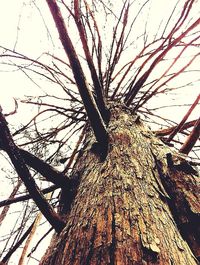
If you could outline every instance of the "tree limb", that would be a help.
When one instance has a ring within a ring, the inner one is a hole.
[[[198,103],[200,99],[200,94],[199,94],[194,102],[190,108],[187,112],[186,114],[178,125],[178,126],[174,128],[174,129],[169,136],[167,140],[169,143],[173,138],[181,129],[188,118]]]
[[[46,178],[46,180],[51,182],[58,186],[58,187],[65,188],[70,185],[71,185],[70,180],[66,175],[61,172],[60,172],[55,169],[50,165],[34,155],[27,151],[20,148],[18,148],[18,150],[23,158],[25,163],[41,174],[42,176]],[[1,138],[0,140],[0,148],[5,151],[6,151],[1,141]]]
[[[83,48],[91,75],[93,81],[94,89],[96,93],[97,99],[97,104],[101,114],[103,118],[106,123],[108,122],[108,112],[105,103],[103,95],[103,88],[98,77],[92,58],[90,52],[88,45],[86,36],[85,29],[82,22],[81,18],[80,5],[80,0],[75,0],[74,3],[74,13],[75,11],[74,17],[79,33]]]
[[[19,176],[22,180],[28,191],[38,207],[42,213],[48,221],[56,231],[57,232],[61,232],[65,225],[64,221],[61,218],[54,210],[51,205],[47,202],[43,195],[40,191],[34,180],[31,175],[18,149],[13,140],[7,125],[7,123],[1,111],[0,112],[0,138],[3,145],[4,150],[6,151],[12,162]]]
[[[46,0],[52,15],[58,31],[61,42],[65,51],[67,55],[73,72],[76,83],[81,97],[86,111],[92,128],[94,132],[97,141],[103,146],[107,145],[108,140],[108,136],[106,128],[101,115],[97,107],[94,99],[88,85],[85,77],[79,60],[68,33],[65,23],[58,6],[55,0]]]
[[[6,200],[13,200],[20,187],[22,183],[21,179],[18,179],[18,181],[16,185],[10,195],[8,199]],[[9,204],[5,204],[1,206],[5,206],[1,212],[0,217],[0,224],[1,226],[2,222],[5,218],[6,217],[9,210],[10,209]],[[1,201],[0,203],[1,205]]]
[[[186,154],[190,154],[189,153],[192,149],[198,139],[200,135],[200,117],[195,124],[195,125],[193,129],[183,145],[182,146],[179,151],[182,153]]]
[[[0,207],[6,206],[11,204],[23,201],[30,199],[32,199],[32,198],[30,194],[26,194],[26,195],[19,196],[14,198],[10,198],[2,201],[0,203]],[[42,190],[40,191],[44,194],[51,192],[59,188],[55,185],[53,185],[49,187]]]
[[[132,102],[134,98],[135,98],[139,91],[146,81],[151,73],[159,62],[164,58],[166,54],[184,38],[189,32],[197,26],[199,25],[200,21],[200,19],[197,19],[194,23],[183,32],[168,45],[154,60],[151,64],[149,68],[139,79],[135,84],[131,84],[130,86],[130,90],[126,96],[125,101],[126,105],[129,107]],[[152,53],[145,61],[140,69],[142,69],[150,58],[152,58],[163,46],[163,44],[161,44],[161,46]],[[168,36],[167,38],[171,38],[169,39],[170,41],[172,36]],[[165,38],[165,40],[164,43],[166,40]]]
[[[20,246],[28,236],[30,233],[34,225],[35,221],[35,219],[33,222],[27,230],[20,239],[20,240],[16,242],[16,243],[9,251],[2,260],[0,264],[7,264],[8,261],[12,255]]]
[[[154,131],[155,135],[159,137],[165,136],[168,135],[173,132],[176,127],[177,129],[177,126],[173,126],[173,127],[168,128],[156,131]],[[179,131],[182,131],[191,127],[194,126],[197,121],[198,120],[193,120],[189,122],[187,122],[183,125]]]
[[[56,185],[62,188],[66,188],[67,186],[71,185],[71,182],[69,178],[61,172],[60,172],[53,168],[53,167],[37,157],[27,151],[23,150],[24,149],[19,149],[20,153],[22,156],[26,164],[33,168],[43,176],[45,177],[47,181],[50,181]]]

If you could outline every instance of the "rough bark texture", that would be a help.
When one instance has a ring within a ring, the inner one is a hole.
[[[94,143],[94,138],[88,136],[88,141],[75,167],[74,176],[80,176],[80,184],[70,212],[67,217],[67,225],[61,234],[54,237],[50,246],[40,264],[44,265],[91,264],[161,264],[186,265],[199,264],[191,250],[193,247],[191,242],[187,243],[183,238],[184,234],[180,227],[182,223],[190,225],[190,229],[194,231],[196,226],[192,227],[190,222],[199,219],[198,211],[200,207],[197,201],[197,190],[192,190],[196,185],[197,179],[195,169],[191,174],[192,168],[189,173],[177,167],[183,159],[157,139],[140,121],[138,117],[132,115],[128,110],[116,105],[112,107],[110,124],[108,129],[110,140],[108,154],[104,160],[98,155],[101,151],[98,145]],[[189,185],[185,187],[185,181],[181,185],[183,176],[187,176]],[[198,253],[199,245],[195,240],[193,252]],[[182,217],[177,217],[182,209]],[[172,161],[176,159],[176,165]],[[189,213],[196,217],[190,217]]]

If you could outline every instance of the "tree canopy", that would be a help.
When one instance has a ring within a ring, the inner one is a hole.
[[[59,203],[59,189],[71,185],[69,176],[85,138],[87,127],[89,123],[97,141],[105,150],[108,142],[107,125],[109,121],[109,107],[113,102],[122,104],[140,117],[162,141],[186,156],[195,166],[199,166],[199,145],[198,141],[200,132],[199,103],[199,44],[200,34],[199,2],[194,0],[177,1],[139,0],[133,1],[129,0],[117,1],[76,0],[72,1],[40,0],[28,1],[24,0],[14,4],[9,1],[2,5],[2,12],[12,12],[13,18],[7,37],[0,42],[1,87],[2,93],[0,124],[1,170],[3,191],[1,191],[1,203],[2,211],[0,216],[1,232],[1,259],[6,257],[17,249],[21,239],[28,236],[36,223],[40,210],[52,226],[48,226],[45,218],[40,224],[39,231],[45,230],[40,238],[36,237],[39,244],[53,228],[58,232],[64,225],[55,210]],[[29,253],[30,260],[38,259],[37,242]],[[13,101],[6,104],[3,96],[9,88]],[[12,19],[4,15],[5,29]],[[25,96],[21,95],[21,88]]]

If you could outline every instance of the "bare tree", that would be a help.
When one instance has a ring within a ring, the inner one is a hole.
[[[60,55],[46,51],[39,57],[35,58],[17,51],[17,38],[14,49],[1,46],[1,59],[3,64],[13,69],[22,71],[35,85],[39,86],[38,76],[53,88],[36,97],[29,97],[15,102],[15,110],[10,113],[0,112],[0,149],[11,164],[18,180],[9,198],[0,202],[0,206],[4,207],[0,219],[4,223],[11,206],[18,202],[24,206],[20,220],[10,231],[9,236],[5,237],[1,264],[6,264],[19,248],[23,246],[20,264],[24,261],[30,241],[38,225],[38,209],[48,222],[48,230],[28,256],[32,255],[49,231],[53,229],[54,233],[49,246],[38,264],[70,264],[198,264],[200,253],[200,211],[198,179],[200,122],[199,116],[187,121],[199,106],[198,77],[194,74],[199,71],[198,65],[199,49],[199,27],[198,0],[174,1],[159,24],[153,23],[152,10],[159,5],[158,1],[120,1],[116,4],[110,1],[82,0],[66,1],[46,0],[46,11],[42,10],[40,1],[33,1],[34,12],[39,12],[49,35],[62,51]],[[8,120],[18,114],[18,106],[34,107],[35,113],[26,124],[13,128]],[[44,20],[47,9],[54,26],[48,26]],[[184,97],[183,103],[171,103],[173,98]],[[184,90],[188,90],[197,98],[187,98]],[[26,194],[19,193],[26,187]],[[61,170],[56,169],[58,165],[63,165]],[[174,116],[173,110],[179,112]]]

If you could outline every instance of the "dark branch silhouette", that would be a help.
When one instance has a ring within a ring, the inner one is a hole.
[[[0,264],[2,263],[3,264],[7,264],[7,263],[12,255],[20,246],[25,240],[27,238],[31,231],[34,225],[35,219],[33,222],[25,232],[22,236],[17,242],[8,252],[2,260]]]
[[[194,102],[190,108],[181,121],[177,127],[175,128],[174,129],[170,134],[167,140],[169,142],[173,139],[176,134],[181,130],[188,118],[194,109],[197,105],[200,99],[200,94],[199,94]]]
[[[62,16],[58,6],[55,0],[47,0],[48,5],[59,33],[60,39],[67,55],[69,59],[70,63],[77,85],[78,89],[88,116],[90,123],[95,135],[96,139],[103,147],[107,146],[108,136],[106,128],[104,122],[93,97],[90,91],[84,74],[78,58],[68,33]]]
[[[51,182],[58,186],[58,187],[65,188],[71,185],[71,181],[70,180],[66,175],[61,172],[60,172],[55,169],[50,165],[34,155],[27,151],[20,148],[18,148],[18,150],[20,154],[23,158],[25,163],[32,168],[42,175],[46,180]],[[3,144],[0,139],[0,148],[5,151],[7,151],[6,150]]]
[[[81,40],[86,59],[88,64],[93,82],[94,90],[96,94],[96,97],[97,105],[103,118],[105,122],[106,123],[107,123],[109,118],[108,114],[108,110],[105,104],[105,98],[103,95],[103,87],[97,74],[93,60],[91,56],[90,51],[88,45],[86,36],[84,26],[82,22],[81,11],[80,6],[80,2],[79,0],[75,0],[74,3],[74,17]]]
[[[193,129],[190,134],[187,138],[185,142],[180,149],[180,152],[185,154],[189,154],[190,150],[191,151],[195,144],[198,139],[199,139],[200,135],[200,117],[195,124]]]
[[[0,138],[4,149],[10,158],[14,166],[17,173],[24,183],[31,196],[42,213],[49,222],[54,228],[57,232],[61,231],[65,225],[65,223],[60,217],[48,203],[40,191],[26,166],[24,161],[18,149],[13,140],[7,125],[7,123],[1,111],[0,112]]]
[[[27,195],[18,196],[14,198],[10,199],[11,198],[1,201],[0,203],[0,207],[1,207],[13,204],[14,203],[21,202],[27,200],[32,199],[31,195],[29,194],[25,194]],[[49,187],[42,190],[41,189],[41,193],[46,194],[55,190],[59,188],[60,187],[55,186],[57,185],[53,185]]]

